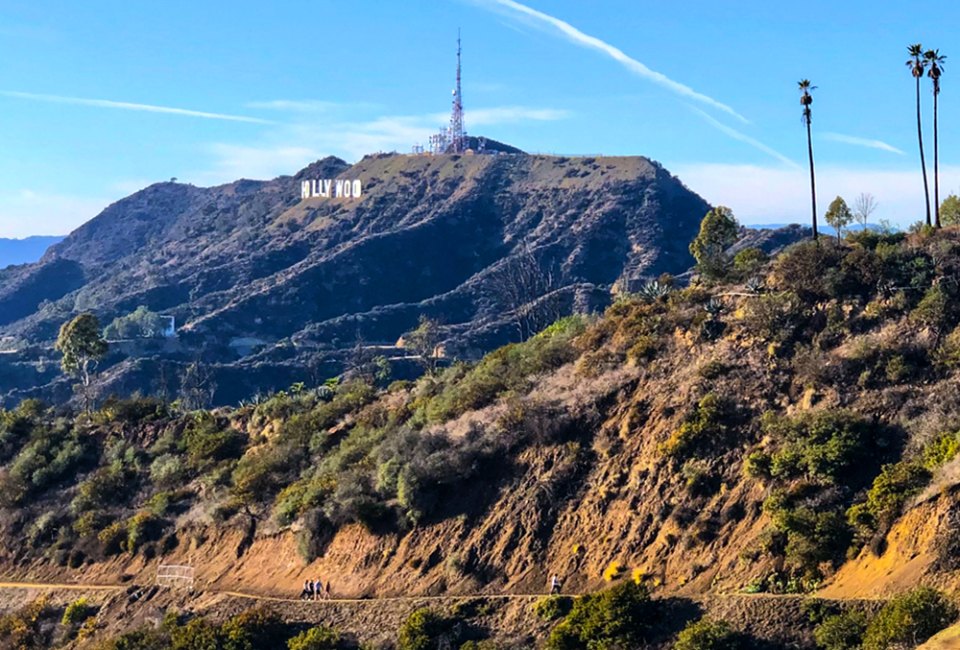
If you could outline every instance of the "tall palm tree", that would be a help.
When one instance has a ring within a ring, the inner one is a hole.
[[[934,170],[934,202],[935,224],[936,228],[941,228],[940,213],[939,183],[938,146],[938,97],[940,90],[940,81],[946,56],[940,55],[938,50],[927,50],[924,55],[925,61],[929,67],[928,75],[933,83],[933,116]]]
[[[914,44],[907,47],[911,58],[907,60],[906,64],[911,70],[911,72],[916,81],[916,104],[918,137],[923,178],[926,207],[926,225],[931,226],[931,215],[928,183],[924,155],[921,116],[920,91],[920,81],[924,74],[926,67],[926,62],[923,58],[923,49],[921,44]]]
[[[806,127],[808,143],[808,151],[810,171],[812,210],[812,227],[814,240],[818,240],[816,197],[814,162],[812,142],[811,125],[812,112],[811,107],[813,100],[811,93],[816,87],[811,85],[810,80],[804,79],[798,82],[798,86],[801,93],[801,97],[800,102],[803,107],[803,121]]]

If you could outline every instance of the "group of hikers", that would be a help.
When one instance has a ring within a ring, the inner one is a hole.
[[[301,600],[329,600],[331,596],[330,591],[330,582],[328,581],[325,586],[320,579],[313,580],[307,579],[304,583],[303,589],[300,596]]]
[[[325,586],[320,579],[313,580],[307,579],[304,583],[303,589],[300,596],[301,600],[315,601],[322,600],[329,600],[331,597],[329,580]],[[561,593],[562,582],[558,575],[555,574],[550,577],[550,594],[557,594]]]

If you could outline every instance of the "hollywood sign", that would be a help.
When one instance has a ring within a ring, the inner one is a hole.
[[[306,180],[301,183],[301,199],[316,198],[360,198],[362,194],[362,184],[360,180],[326,179],[320,179],[316,180]]]

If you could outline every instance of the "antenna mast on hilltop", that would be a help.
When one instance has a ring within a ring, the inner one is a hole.
[[[449,151],[452,153],[463,153],[467,147],[467,140],[464,128],[462,95],[461,82],[461,43],[460,32],[458,28],[456,88],[453,92],[453,103],[449,130],[450,144]]]

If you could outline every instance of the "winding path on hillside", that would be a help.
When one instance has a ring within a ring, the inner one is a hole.
[[[305,602],[330,603],[358,603],[424,601],[459,600],[468,600],[477,598],[498,599],[536,599],[548,594],[487,594],[441,595],[390,596],[362,598],[332,598],[315,601],[306,601],[300,598],[271,596],[238,591],[211,589],[197,590],[208,594],[221,595],[250,600],[269,602],[298,603]],[[34,590],[53,591],[61,590],[78,591],[105,591],[118,592],[127,590],[132,585],[38,582],[0,581],[0,589]],[[562,594],[571,597],[578,594]]]
[[[265,602],[292,603],[316,602],[321,603],[365,603],[388,602],[470,600],[481,598],[511,600],[533,600],[549,595],[548,593],[496,594],[482,593],[464,594],[391,596],[351,598],[344,597],[323,599],[316,601],[290,597],[272,596],[239,591],[205,588],[197,592]],[[102,584],[0,581],[0,589],[37,590],[106,591],[118,592],[127,590],[134,585]],[[799,594],[746,593],[739,592],[724,594],[710,594],[710,596],[722,598],[727,597],[753,599],[795,599],[806,595]],[[885,601],[887,598],[873,597],[857,597],[854,601]],[[583,594],[569,593],[560,595],[570,597],[576,597]]]

